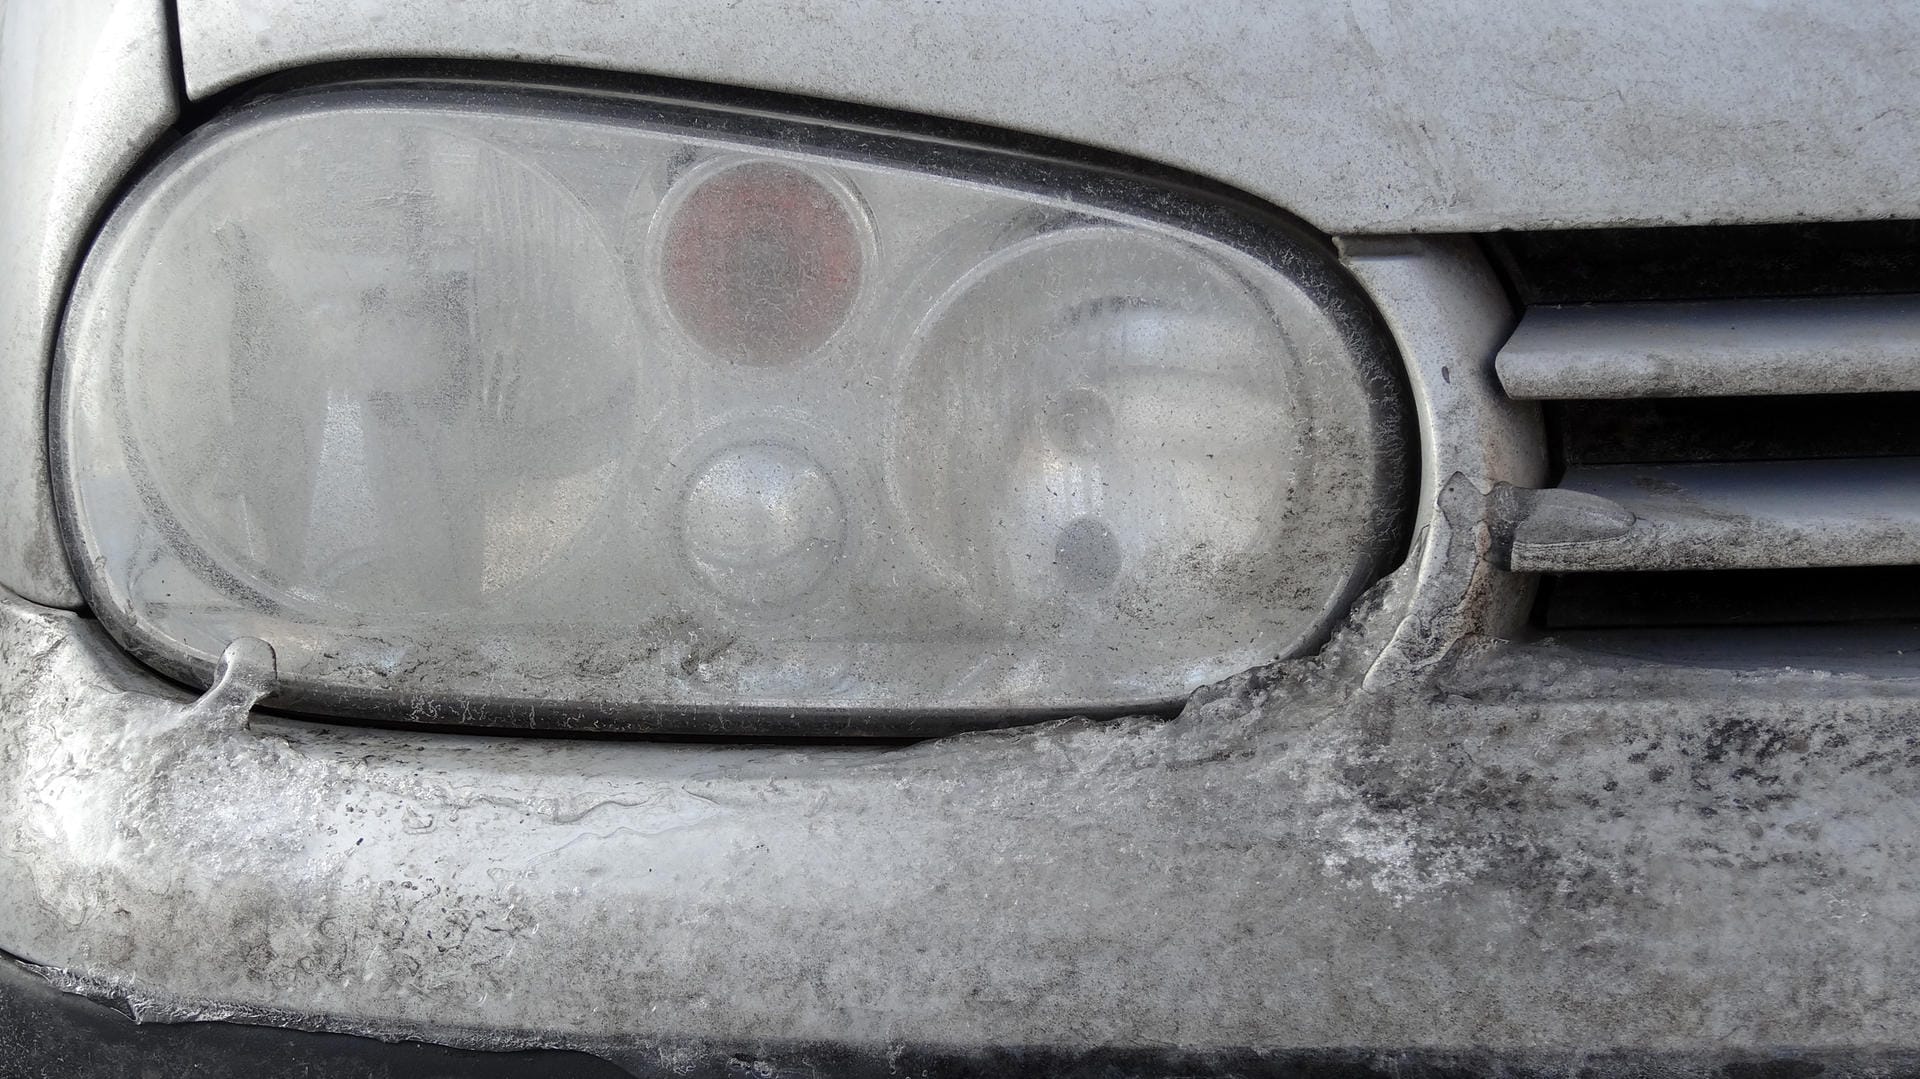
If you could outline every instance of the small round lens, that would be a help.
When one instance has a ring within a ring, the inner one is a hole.
[[[702,580],[721,596],[742,604],[777,604],[800,598],[824,577],[840,553],[848,522],[842,498],[828,473],[808,455],[796,448],[772,443],[757,443],[723,449],[702,463],[684,493],[680,534],[687,556]]]

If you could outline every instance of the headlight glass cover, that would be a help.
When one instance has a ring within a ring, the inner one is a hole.
[[[1050,712],[1113,711],[1168,703],[1209,680],[1312,647],[1403,542],[1408,455],[1400,380],[1372,315],[1319,243],[1278,218],[1102,170],[838,125],[631,98],[498,88],[377,85],[298,93],[240,109],[183,141],[119,205],[85,262],[66,316],[52,405],[57,483],[72,556],[94,609],[131,652],[177,678],[204,684],[228,641],[259,636],[277,649],[284,705],[417,719],[640,729],[912,732]]]

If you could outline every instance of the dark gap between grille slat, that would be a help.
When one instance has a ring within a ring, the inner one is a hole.
[[[1547,406],[1566,468],[1594,465],[1822,459],[1857,457],[1920,456],[1920,392],[1805,396],[1596,400],[1557,402]]]
[[[1493,234],[1487,238],[1488,250],[1505,272],[1516,296],[1525,304],[1750,298],[1920,292],[1920,220],[1768,225],[1595,229]]]
[[[1616,572],[1559,575],[1545,578],[1537,611],[1541,627],[1548,630],[1627,627],[1704,627],[1920,623],[1920,566],[1665,572]]]

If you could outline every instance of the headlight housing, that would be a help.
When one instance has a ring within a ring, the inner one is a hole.
[[[639,729],[916,732],[1039,714],[1155,707],[1233,671],[1312,647],[1402,543],[1410,455],[1402,381],[1368,307],[1318,242],[1278,219],[1190,192],[1043,159],[715,108],[549,91],[382,84],[306,92],[247,107],[191,136],[138,184],[112,216],[80,274],[62,338],[52,409],[57,482],[71,555],[95,610],[130,651],[175,677],[203,684],[230,639],[260,636],[279,652],[282,705],[407,718]]]

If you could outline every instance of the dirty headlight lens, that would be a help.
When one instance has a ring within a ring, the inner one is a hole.
[[[203,682],[230,639],[260,636],[279,653],[282,704],[420,718],[643,729],[918,730],[1048,711],[1125,709],[1168,702],[1210,679],[1312,646],[1398,545],[1406,470],[1398,384],[1370,320],[1325,253],[1281,226],[1131,181],[998,154],[725,112],[556,94],[385,87],[312,92],[245,109],[197,134],[136,186],[85,263],[67,318],[54,402],[60,492],[74,558],[96,610],[130,650],[177,677]]]

